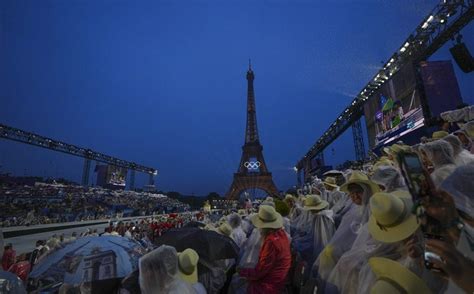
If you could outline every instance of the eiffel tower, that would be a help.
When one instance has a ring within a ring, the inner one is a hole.
[[[247,118],[246,125],[245,142],[242,148],[243,152],[238,169],[234,176],[232,185],[226,195],[226,199],[239,199],[241,193],[248,189],[261,189],[271,196],[278,196],[278,191],[273,181],[271,172],[269,172],[263,156],[263,147],[260,143],[257,126],[255,100],[253,82],[255,77],[249,60],[249,68],[246,77],[248,82],[247,101]]]

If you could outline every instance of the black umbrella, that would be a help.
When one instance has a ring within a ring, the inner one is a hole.
[[[197,228],[183,228],[179,229],[173,229],[168,231],[163,235],[155,240],[155,244],[159,246],[162,245],[167,245],[175,247],[177,251],[181,252],[188,248],[194,249],[200,256],[209,261],[233,258],[237,258],[239,252],[239,248],[232,239],[213,231],[199,229]]]

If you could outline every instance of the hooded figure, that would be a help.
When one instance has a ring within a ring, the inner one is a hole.
[[[327,209],[330,204],[326,201],[322,200],[319,195],[311,195],[305,198],[304,208],[306,219],[301,231],[291,240],[294,247],[298,252],[303,260],[307,261],[309,265],[311,265],[323,249],[329,242],[334,234],[335,230],[335,225],[332,217],[333,215],[332,211]]]
[[[462,143],[464,149],[468,151],[472,154],[474,154],[474,144],[472,144],[472,140],[465,130],[461,129],[462,130],[455,131],[454,134],[455,135],[459,138]]]
[[[181,280],[178,274],[178,257],[175,248],[170,246],[163,245],[140,258],[139,263],[139,278],[140,288],[143,294],[156,294],[160,293],[167,294],[188,294],[195,293],[191,286]]]
[[[371,271],[367,263],[369,258],[374,257],[382,257],[399,261],[409,267],[411,271],[421,272],[420,268],[408,258],[408,255],[404,245],[404,240],[418,233],[419,224],[415,215],[411,214],[413,204],[410,197],[402,198],[386,193],[376,193],[371,197],[370,202],[371,215],[368,222],[362,227],[351,249],[344,254],[339,260],[336,266],[329,276],[326,288],[329,291],[332,287],[336,287],[340,293],[368,293],[375,280],[375,278]]]
[[[370,181],[366,175],[358,171],[354,171],[351,176],[348,182],[341,187],[342,190],[349,194],[349,198],[354,200],[349,210],[344,216],[340,225],[329,243],[321,253],[313,265],[312,270],[312,275],[314,279],[319,273],[319,284],[322,286],[323,281],[327,279],[340,258],[344,253],[350,250],[354,242],[358,236],[362,227],[366,224],[369,218],[369,202],[372,195],[379,191],[379,187],[374,183]]]
[[[454,135],[449,135],[445,137],[444,136],[443,140],[447,141],[451,146],[453,149],[454,160],[456,165],[459,166],[474,163],[474,154],[472,154],[468,151],[463,148],[462,143],[458,137]]]
[[[178,253],[178,261],[179,275],[182,280],[190,284],[196,292],[198,294],[206,294],[207,292],[203,285],[198,282],[198,270],[197,266],[198,266],[199,257],[198,253],[194,250],[189,247],[182,252]]]
[[[438,141],[431,142],[421,146],[421,150],[423,150],[432,164],[433,164],[434,170],[431,174],[431,177],[435,185],[437,186],[453,172],[456,167],[454,159],[454,154],[453,149],[450,144],[446,141],[442,140],[436,140]]]
[[[241,221],[242,223],[241,217],[237,213],[233,213],[227,217],[228,221],[229,224],[232,229],[232,232],[230,236],[239,247],[240,249],[246,240],[246,235],[241,226]]]
[[[377,184],[383,187],[383,191],[387,192],[391,192],[399,190],[404,191],[408,191],[403,178],[398,169],[390,165],[383,165],[385,166],[380,166],[375,170],[373,176],[372,174],[371,180]]]

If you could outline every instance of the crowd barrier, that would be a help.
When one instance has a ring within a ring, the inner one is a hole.
[[[86,227],[91,226],[105,224],[109,223],[111,221],[115,222],[120,221],[126,222],[139,220],[154,217],[161,216],[159,215],[147,215],[149,216],[128,217],[97,220],[83,221],[62,223],[46,224],[27,226],[20,226],[8,227],[2,228],[3,234],[3,238],[5,239],[27,235],[56,231],[74,228]]]

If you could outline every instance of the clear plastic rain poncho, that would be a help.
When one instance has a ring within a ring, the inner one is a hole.
[[[398,169],[392,166],[386,165],[385,166],[381,166],[377,168],[371,178],[371,180],[377,184],[382,186],[386,189],[383,191],[388,193],[397,190],[406,190],[407,188],[404,182],[404,180]]]
[[[323,279],[327,279],[332,270],[341,256],[352,247],[352,245],[357,236],[361,226],[361,210],[357,205],[353,204],[342,219],[341,223],[332,238],[318,257],[312,266],[312,275],[315,279],[317,274]]]
[[[239,263],[239,267],[246,268],[255,268],[258,262],[259,256],[260,251],[263,244],[263,238],[261,237],[260,230],[256,228],[254,228],[251,233],[249,237],[245,242],[241,248],[241,255]]]
[[[326,189],[322,189],[321,192],[321,198],[329,203],[329,208],[331,209],[336,205],[340,205],[340,203],[342,203],[347,199],[347,195],[343,192],[336,189],[330,191]]]
[[[470,216],[474,216],[474,201],[473,197],[474,189],[474,164],[470,164],[459,167],[448,177],[441,183],[440,188],[445,191],[453,197],[455,204],[456,208]]]
[[[457,136],[453,135],[449,135],[445,137],[444,136],[443,140],[447,141],[451,146],[453,149],[454,160],[456,165],[459,166],[474,163],[474,154],[472,154],[468,151],[463,148],[462,143]]]
[[[318,212],[312,211],[305,211],[303,220],[306,220],[305,227],[300,227],[300,231],[293,237],[292,242],[293,245],[300,255],[303,260],[307,261],[310,266],[320,253],[329,242],[335,233],[335,225],[333,219],[333,214],[331,210],[323,210]]]
[[[368,259],[372,257],[382,257],[391,259],[398,262],[407,269],[422,279],[431,290],[434,293],[452,293],[450,292],[444,292],[446,281],[424,267],[420,260],[414,259],[408,255],[408,248],[405,244],[405,241],[400,241],[392,244],[382,243],[375,240],[371,239],[368,244],[378,244],[376,249],[372,252],[361,253],[366,255],[368,257],[363,257]],[[358,273],[353,273],[352,278],[357,278],[358,282],[357,291],[352,293],[370,293],[371,288],[375,283],[377,279],[367,261],[358,269]],[[414,235],[418,240],[422,240],[423,234],[421,230],[418,230]]]
[[[239,248],[242,246],[246,239],[246,235],[241,226],[242,221],[240,216],[235,213],[231,213],[227,218],[227,220],[232,229],[231,237],[234,241],[239,247]]]
[[[361,227],[365,225],[369,219],[370,213],[369,202],[371,194],[370,188],[364,184],[357,184],[363,188],[362,205],[352,204],[348,212],[343,217],[341,223],[334,234],[329,243],[319,255],[312,267],[312,275],[315,279],[317,272],[322,280],[326,280],[341,256],[351,248],[359,234]]]
[[[364,270],[368,263],[368,259],[372,257],[383,257],[399,261],[403,261],[411,271],[421,273],[422,269],[411,263],[411,259],[407,259],[407,253],[403,241],[392,243],[384,243],[373,239],[368,231],[367,223],[361,229],[351,249],[340,258],[332,272],[330,274],[326,284],[326,290],[330,293],[334,292],[335,288],[341,293],[345,293],[349,294],[356,293],[370,293],[370,291],[366,292],[358,292],[359,287],[370,287],[375,282],[375,278],[371,275],[371,271]]]
[[[178,274],[178,260],[177,253],[174,247],[163,245],[140,258],[139,263],[139,281],[142,294],[189,294],[194,293],[194,290],[187,284],[179,279]]]
[[[443,140],[436,140],[438,141],[431,142],[424,145],[421,148],[426,154],[434,167],[434,171],[431,173],[431,177],[435,185],[437,186],[453,172],[456,167],[454,160],[453,149],[449,143]]]

